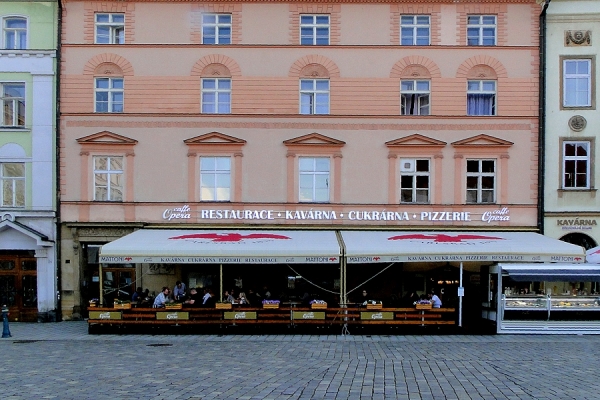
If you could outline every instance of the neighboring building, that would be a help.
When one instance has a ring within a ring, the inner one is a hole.
[[[88,1],[64,0],[62,16],[61,113],[61,233],[62,311],[65,318],[80,316],[89,299],[98,296],[101,279],[108,299],[142,286],[155,292],[179,279],[199,285],[216,285],[217,265],[196,264],[183,268],[166,263],[117,264],[99,271],[98,247],[141,228],[302,229],[505,231],[538,231],[538,133],[539,7],[534,1],[463,2],[447,1],[398,2],[305,2]],[[446,263],[408,264],[380,276],[374,296],[406,291],[410,284],[429,289],[430,281],[457,287],[458,273],[443,278]],[[256,279],[285,279],[290,289],[288,268],[234,266],[229,267],[238,282]],[[355,268],[348,287],[362,282],[381,267]],[[328,289],[337,290],[336,272],[319,271]],[[474,278],[466,281],[478,289],[479,262],[464,266]],[[479,292],[471,289],[472,304],[480,304]],[[399,272],[414,274],[400,283]]]
[[[2,103],[3,117],[0,127],[0,255],[0,302],[9,306],[11,319],[22,321],[52,320],[56,317],[57,305],[57,290],[56,203],[56,60],[58,13],[58,1],[11,1],[2,3],[0,10],[1,35],[0,40],[0,98]]]
[[[597,83],[600,75],[596,67],[596,58],[600,49],[600,42],[597,35],[600,31],[600,1],[574,1],[552,0],[547,9],[545,60],[546,66],[545,141],[544,212],[545,234],[589,249],[600,244],[600,198],[597,194],[598,180],[600,176],[600,165],[595,159],[600,149],[596,128],[600,126],[600,116],[597,106]]]

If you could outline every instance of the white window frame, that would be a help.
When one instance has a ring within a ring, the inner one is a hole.
[[[327,79],[300,79],[299,86],[300,84],[300,114],[305,115],[328,115],[330,112],[330,81]],[[319,112],[319,107],[324,105],[325,102],[317,103],[317,99],[323,97],[325,94],[327,97],[327,108],[326,112]],[[308,100],[308,112],[303,111],[303,99]],[[319,83],[323,83],[327,81],[327,89],[318,89]],[[311,84],[311,88],[303,88],[303,83]]]
[[[409,46],[429,46],[431,42],[431,19],[429,15],[400,15],[400,45]],[[427,29],[427,39],[426,43],[417,43],[423,37],[418,35],[418,31],[425,28]],[[406,37],[404,33],[410,31],[410,36]],[[426,23],[422,20],[427,19]],[[408,21],[409,17],[412,21]],[[411,43],[404,43],[408,41]]]
[[[400,161],[400,203],[411,203],[426,204],[430,203],[431,187],[431,160],[426,158],[402,158]],[[417,181],[423,179],[425,176],[427,180],[427,188],[418,188]],[[418,198],[419,192],[426,192],[426,199],[423,201],[419,201]],[[404,178],[410,178],[410,186],[407,185],[403,187],[403,181],[409,180]],[[410,200],[403,200],[403,194],[410,194]],[[425,161],[427,163],[426,170],[423,170],[423,165]]]
[[[232,82],[231,78],[201,78],[201,113],[206,114],[231,114],[231,109]],[[205,84],[209,82],[214,82],[214,88],[205,88]],[[206,98],[209,94],[214,96],[214,102],[209,102]],[[229,82],[228,88],[220,88],[220,83]],[[226,111],[221,112],[220,105],[224,105],[226,107]],[[209,106],[213,107],[214,111],[206,111],[205,107],[209,107]],[[228,98],[228,101],[222,101],[223,98]]]
[[[467,159],[466,166],[466,204],[495,204],[497,196],[497,160],[493,159]],[[483,172],[483,162],[493,162],[494,172]],[[493,188],[483,188],[483,178],[493,178]],[[469,164],[473,162],[478,162],[478,172],[468,172]],[[492,201],[483,201],[483,191],[487,192],[492,191]],[[468,185],[469,178],[477,178],[476,188],[469,188],[469,183]],[[476,192],[476,201],[469,201],[469,192]]]
[[[583,141],[565,140],[562,144],[562,188],[565,190],[581,190],[590,189],[591,185],[591,141]],[[570,156],[566,156],[566,146],[569,145],[584,146],[587,153],[585,156],[578,156],[577,154]],[[582,174],[581,172],[577,172],[577,165],[581,162],[586,162],[585,175],[585,186],[577,186],[577,176]],[[567,175],[571,174],[575,174],[575,177],[572,179],[574,186],[567,186]],[[573,162],[574,164],[573,168],[569,168],[570,172],[567,171],[567,164]]]
[[[95,13],[94,17],[95,23],[94,44],[125,44],[125,13],[106,13],[102,12],[100,13]],[[107,35],[99,34],[98,30],[102,27],[108,29],[108,35]],[[99,16],[108,16],[108,21],[98,22]],[[114,21],[116,16],[122,17],[123,21]],[[108,36],[108,41],[101,41],[100,37],[103,37]]]
[[[23,82],[0,82],[0,100],[3,116],[0,122],[0,127],[20,128],[24,128],[26,124],[26,84]],[[11,86],[17,86],[17,85],[22,87],[23,93],[23,97],[6,96],[6,87]],[[11,121],[7,124],[5,124],[5,109],[8,107],[12,107],[12,112]],[[22,119],[22,123],[18,122]]]
[[[23,162],[0,162],[0,207],[5,208],[24,208],[26,204],[26,164]],[[23,175],[21,176],[4,176],[4,167],[8,164],[15,164],[22,167]],[[5,191],[9,192],[10,200],[5,197]],[[23,200],[19,201],[19,196]]]
[[[228,156],[200,156],[200,201],[209,201],[213,202],[220,201],[226,202],[231,201],[231,175],[232,159]],[[212,160],[214,167],[209,169],[204,166],[203,168],[203,160]],[[227,160],[227,168],[222,168],[224,160]],[[205,178],[212,180],[212,184],[208,184]],[[224,179],[227,184],[225,185],[218,184],[223,182]]]
[[[12,15],[10,16],[6,16],[2,18],[2,48],[10,50],[24,50],[28,48],[28,18],[23,16]],[[24,28],[8,28],[7,23],[11,20],[22,20],[26,23]],[[11,40],[7,37],[11,32],[14,36]]]
[[[96,77],[94,80],[94,112],[101,113],[124,113],[124,77]],[[107,111],[99,111],[98,105],[106,102],[98,100],[98,94],[107,93]],[[108,81],[108,88],[97,88],[99,80],[104,80]],[[115,95],[121,94],[123,100],[120,102],[115,100]],[[114,88],[115,84],[120,81],[122,87]],[[115,107],[121,104],[121,110],[114,111]]]
[[[467,46],[497,46],[497,15],[467,15]],[[488,37],[484,37],[484,32],[489,29],[493,29],[493,43],[484,43],[484,40],[488,39]],[[494,18],[494,23],[484,22],[484,19]],[[470,32],[475,32],[477,35],[470,35]],[[477,43],[472,43],[474,39]]]
[[[431,82],[428,80],[414,80],[402,79],[400,84],[401,98],[401,115],[430,115],[431,109]],[[412,105],[413,112],[408,112],[407,108],[408,106],[406,96],[409,95],[413,98]],[[423,85],[425,82],[427,85],[427,89],[419,89],[418,87]],[[425,106],[421,103],[427,98],[426,112],[424,109]],[[402,89],[410,84],[413,89]]]
[[[497,115],[497,81],[493,80],[468,80],[467,83],[467,115],[472,116],[493,116]],[[469,95],[492,95],[492,108],[490,114],[475,114],[469,112]],[[484,85],[488,84],[492,82],[494,86],[494,90],[485,89]],[[470,89],[469,86],[473,83],[477,83],[478,89]]]
[[[298,172],[299,176],[298,183],[298,198],[300,203],[329,203],[331,196],[331,161],[330,157],[318,157],[302,156],[298,158]],[[327,170],[325,171],[321,169],[317,166],[317,162],[327,161]],[[303,164],[313,164],[308,168],[303,168]],[[323,198],[319,198],[319,193],[323,193],[327,194]],[[311,192],[309,196],[304,196],[307,192]],[[321,187],[320,183],[324,183],[325,187]],[[310,185],[303,186],[308,181]]]
[[[124,169],[125,168],[124,161],[125,161],[123,156],[115,156],[97,155],[92,158],[93,168],[94,196],[94,201],[117,202],[122,202],[124,198],[124,192],[125,188],[124,185],[114,187],[111,177],[114,175],[120,175],[121,180],[124,184]],[[122,168],[120,169],[112,169],[111,159],[120,159]],[[98,169],[96,161],[100,159],[106,159],[106,163],[107,169]],[[97,179],[97,175],[106,175],[106,185],[98,185]],[[113,199],[111,194],[113,190],[117,190],[121,190],[121,199]],[[106,199],[99,199],[97,191],[102,188],[102,189],[106,189]]]
[[[331,16],[327,14],[300,14],[300,45],[330,45],[331,25]],[[327,28],[327,36],[326,43],[319,43],[319,40],[324,38],[323,35],[319,35],[318,31]],[[327,18],[327,22],[318,21],[324,18]],[[311,21],[307,22],[310,17]],[[305,33],[310,31],[310,34]]]
[[[202,16],[202,44],[227,45],[232,43],[232,39],[233,25],[232,27],[233,18],[232,14],[226,13],[204,13]],[[207,28],[214,29],[214,43],[213,43],[207,39],[213,35],[209,35],[206,31]],[[221,35],[221,31],[229,28],[229,35]],[[205,21],[210,17],[214,17],[214,22]],[[229,19],[229,22],[221,22],[225,17]]]
[[[563,59],[562,72],[563,70],[563,83],[562,81],[563,89],[563,107],[570,108],[576,108],[583,107],[587,108],[592,107],[592,65],[593,67],[592,59],[588,58],[575,59],[571,58],[567,59]],[[577,74],[579,73],[571,74],[567,73],[567,63],[580,63],[583,62],[587,63],[588,74]],[[572,80],[576,81],[575,96],[576,99],[575,104],[567,104],[569,92],[567,88],[567,81]],[[579,92],[579,84],[583,79],[584,81],[585,90],[587,91],[586,100],[583,104],[579,104],[577,100]]]

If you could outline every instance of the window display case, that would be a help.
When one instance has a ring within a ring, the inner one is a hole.
[[[510,296],[502,295],[502,301],[504,310],[534,311],[543,310],[548,310],[550,304],[549,297],[545,296]]]
[[[550,298],[550,306],[551,310],[572,311],[600,311],[600,296],[558,296]]]

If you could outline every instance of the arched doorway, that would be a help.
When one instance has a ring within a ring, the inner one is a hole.
[[[570,233],[560,238],[560,240],[569,243],[573,244],[578,245],[585,248],[586,251],[598,245],[591,237],[582,233],[574,232],[576,233]]]

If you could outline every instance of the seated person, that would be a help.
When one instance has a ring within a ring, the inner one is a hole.
[[[163,308],[168,301],[169,303],[169,293],[170,291],[168,287],[163,287],[161,291],[156,297],[153,304],[153,308]]]
[[[144,297],[144,293],[142,287],[137,287],[136,292],[133,294],[132,299],[132,303],[140,303]]]
[[[223,295],[223,302],[229,303],[233,303],[235,302],[235,298],[226,290]]]
[[[208,296],[205,296],[203,303],[203,307],[210,308],[214,308],[216,303],[215,297],[213,291],[210,289],[208,289],[207,292]]]
[[[198,292],[196,288],[191,288],[190,290],[190,294],[186,300],[184,302],[184,307],[200,307],[203,303],[202,295]]]

